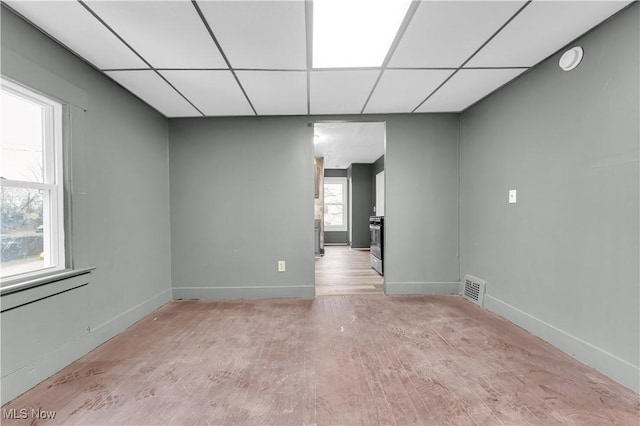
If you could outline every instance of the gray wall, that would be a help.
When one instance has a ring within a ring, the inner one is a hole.
[[[457,114],[425,115],[400,115],[170,119],[170,154],[173,294],[175,298],[311,297],[314,293],[312,128],[307,126],[314,121],[349,120],[386,122],[387,136],[386,176],[388,193],[385,274],[388,293],[454,293],[459,291],[457,253],[457,133]],[[287,272],[277,273],[276,260],[287,260]]]
[[[561,52],[462,115],[461,184],[462,272],[487,280],[485,306],[634,389],[639,390],[640,328],[639,295],[639,179],[638,164],[639,142],[639,8],[637,4],[577,41],[586,50],[582,64],[572,72],[562,72],[557,65]],[[507,205],[508,189],[518,189],[517,204]],[[389,179],[394,179],[390,160]],[[389,202],[389,210],[394,212],[394,204]]]
[[[459,291],[458,240],[458,169],[457,165],[458,137],[458,114],[430,114],[418,116],[395,116],[387,122],[385,165],[385,288],[386,294],[425,293],[454,293]]]
[[[73,199],[71,213],[71,239],[75,267],[96,266],[88,285],[1,313],[2,328],[2,403],[10,400],[110,338],[169,300],[171,276],[170,263],[168,145],[167,120],[156,112],[16,16],[2,6],[1,21],[1,54],[3,75],[71,103],[72,133],[66,167],[71,169],[73,179],[68,190]],[[40,289],[21,291],[20,298],[27,300],[43,296]],[[83,284],[77,279],[48,287],[52,292],[61,285],[70,288]],[[3,307],[16,300],[15,296],[2,296]]]
[[[329,244],[340,245],[346,245],[348,242],[348,231],[324,231],[324,241],[325,245]]]
[[[348,177],[351,181],[352,194],[351,195],[352,202],[350,214],[352,219],[351,222],[352,229],[351,235],[352,239],[351,244],[351,248],[370,248],[369,217],[373,215],[372,183],[371,184],[372,164],[362,164],[354,163],[347,168]]]
[[[373,163],[372,173],[374,177],[374,183],[375,181],[375,175],[376,175],[381,172],[384,171],[384,155],[380,157]]]
[[[222,119],[170,119],[170,155],[173,294],[175,298],[300,297],[314,297],[313,230],[313,166],[312,127],[307,126],[308,121],[295,118],[226,118]],[[286,272],[277,272],[277,260],[286,260]]]
[[[324,176],[327,177],[347,177],[347,169],[324,169]]]

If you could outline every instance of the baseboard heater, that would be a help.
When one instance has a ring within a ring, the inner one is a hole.
[[[483,306],[484,302],[484,295],[485,291],[486,281],[470,275],[465,275],[464,285],[462,293],[463,297],[480,306]]]

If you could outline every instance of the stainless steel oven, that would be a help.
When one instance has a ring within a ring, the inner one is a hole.
[[[371,266],[381,275],[383,275],[383,266],[384,244],[383,238],[384,234],[384,217],[380,216],[371,216],[369,220],[370,236],[370,248]]]

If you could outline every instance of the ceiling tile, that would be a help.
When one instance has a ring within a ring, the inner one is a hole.
[[[307,111],[306,71],[235,71],[254,107],[259,115],[305,115]]]
[[[335,71],[312,71],[310,78],[310,104],[311,114],[359,114],[379,74],[378,70],[343,70]]]
[[[385,113],[389,112],[393,113],[412,112],[415,107],[453,73],[453,70],[386,70],[379,82],[365,110],[366,113]]]
[[[305,6],[303,1],[201,1],[197,2],[233,68],[292,69],[305,70],[306,66]]]
[[[463,69],[457,73],[441,88],[419,108],[416,112],[458,112],[462,111],[474,103],[502,86],[526,70],[527,69]]]
[[[115,68],[142,68],[146,67],[143,61],[93,16],[78,2],[62,1],[8,1],[7,3],[10,7],[57,40],[98,68],[102,69]]]
[[[108,71],[105,73],[144,101],[168,117],[201,116],[201,114],[194,108],[168,84],[152,70],[137,70],[135,71]]]
[[[466,65],[470,67],[506,67],[510,66],[521,67],[529,67],[535,65],[610,16],[628,4],[630,1],[533,1],[486,46]]]
[[[213,116],[255,115],[231,72],[227,70],[167,70],[159,72],[164,76],[185,96],[206,115]]]
[[[226,68],[225,62],[193,5],[188,1],[91,1],[87,3],[98,15],[155,68]]]
[[[456,68],[460,66],[510,18],[526,2],[522,1],[427,1],[421,2],[398,46],[389,64],[390,67],[435,67]]]

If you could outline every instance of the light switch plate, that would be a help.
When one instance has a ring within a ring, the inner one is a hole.
[[[516,201],[517,197],[517,190],[515,189],[511,189],[513,190],[509,190],[508,195],[508,203],[513,204],[514,204],[518,201]]]
[[[286,270],[286,262],[284,260],[280,260],[279,262],[278,260],[278,272],[285,272]]]

